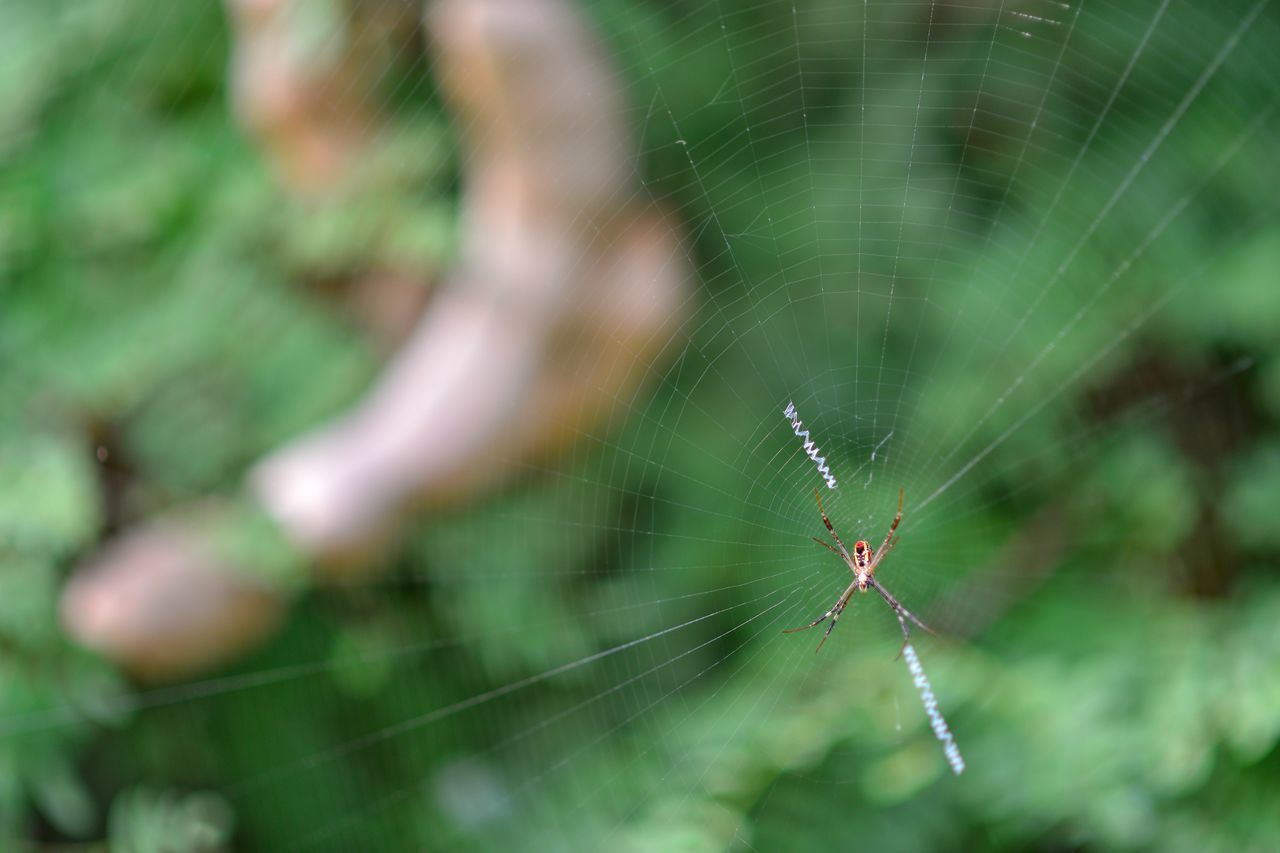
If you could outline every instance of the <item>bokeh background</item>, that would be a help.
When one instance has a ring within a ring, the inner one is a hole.
[[[244,115],[233,12],[219,3],[5,1],[0,31],[0,845],[8,849],[868,849],[1280,849],[1280,431],[1280,17],[1265,2],[912,2],[602,0],[567,4],[597,40],[623,97],[616,154],[639,203],[675,221],[690,279],[676,332],[641,364],[642,380],[591,422],[570,424],[538,458],[509,454],[515,475],[466,499],[416,512],[360,573],[324,574],[287,542],[239,552],[240,568],[275,584],[289,603],[274,635],[219,667],[158,683],[73,642],[58,615],[67,579],[114,537],[213,497],[256,511],[242,484],[253,463],[358,402],[470,239],[463,211],[471,151],[492,130],[459,126],[417,4],[380,0],[280,2],[266,53],[318,71],[327,86],[310,121],[354,151],[319,190]],[[842,483],[826,504],[844,539],[881,537],[901,485],[908,495],[901,544],[882,570],[887,587],[942,634],[916,643],[970,768],[952,778],[900,660],[895,620],[872,599],[857,601],[817,657],[814,634],[780,635],[828,608],[848,576],[810,537],[822,531],[811,494],[821,482],[780,412],[791,399]],[[602,320],[567,345],[582,360],[615,330]],[[466,405],[440,415],[467,431]]]

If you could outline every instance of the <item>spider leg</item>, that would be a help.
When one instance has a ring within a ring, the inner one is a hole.
[[[834,628],[848,601],[857,586],[856,581],[842,594],[833,607],[816,620],[805,626],[784,630],[783,633],[793,633],[809,629],[818,625],[829,618],[831,622],[815,650],[815,654],[819,651]]]
[[[823,616],[806,626],[784,630],[783,633],[792,633],[805,630],[814,627],[824,621],[830,616],[832,620],[815,650],[815,654],[819,651],[834,628],[839,618],[841,611],[833,607],[832,609],[827,611]]]
[[[894,660],[896,661],[901,658],[905,649],[909,643],[909,631],[905,622],[901,614],[896,614],[904,635],[904,639],[903,643],[900,647],[899,651]]]
[[[815,496],[822,519],[825,525],[839,546],[841,556],[848,562],[852,564],[852,559],[849,555],[848,550],[836,532],[826,513],[822,503],[819,490],[815,488]]]
[[[874,553],[871,561],[868,567],[868,574],[873,573],[878,566],[879,562],[893,549],[900,540],[896,536],[880,549],[880,551]]]
[[[833,546],[827,542],[816,537],[811,537],[814,541],[836,554],[837,556],[841,556],[839,551]]]
[[[878,563],[883,556],[892,547],[894,534],[902,519],[903,515],[903,507],[904,491],[900,488],[899,498],[897,512],[891,524],[880,548],[877,552],[874,558],[874,563]]]
[[[842,612],[843,608],[833,614],[831,622],[815,650],[816,655],[821,649],[827,638],[834,628]]]
[[[874,577],[869,577],[868,582],[886,601],[895,612],[897,616],[904,635],[904,648],[909,640],[909,629],[905,620],[909,620],[929,634],[936,636],[936,632],[921,621],[913,614],[899,603]]]
[[[817,543],[831,551],[838,556],[842,558],[851,572],[856,578],[857,572],[854,562],[846,553],[843,553],[829,543],[816,537],[810,537]]]
[[[790,629],[784,629],[781,633],[793,633],[807,630],[820,624],[835,613],[834,608],[833,608],[825,613],[820,617],[807,625]]]

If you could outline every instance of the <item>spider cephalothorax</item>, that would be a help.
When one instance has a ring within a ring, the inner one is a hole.
[[[898,540],[893,536],[903,516],[903,493],[900,489],[897,514],[894,518],[879,550],[875,552],[865,540],[856,540],[852,554],[847,550],[826,514],[821,502],[820,493],[815,488],[815,497],[824,523],[835,542],[835,546],[815,536],[814,540],[842,558],[854,576],[854,580],[836,601],[835,605],[818,619],[808,625],[788,630],[783,633],[790,633],[814,627],[829,618],[831,622],[817,648],[819,651],[855,591],[865,592],[869,587],[874,588],[896,613],[904,635],[904,645],[909,638],[907,619],[930,634],[935,633],[899,603],[874,577],[874,571]]]

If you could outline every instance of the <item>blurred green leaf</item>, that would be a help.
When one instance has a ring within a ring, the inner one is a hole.
[[[0,467],[5,473],[5,481],[0,491],[0,561],[5,550],[36,555],[60,556],[84,547],[100,523],[99,501],[90,450],[67,438],[48,435],[39,436],[10,432],[0,434]],[[17,569],[4,568],[6,574]]]
[[[108,837],[112,850],[124,853],[210,853],[229,849],[234,822],[232,807],[224,798],[214,793],[201,792],[182,794],[145,788],[135,788],[121,793],[112,804],[108,820],[109,826]]]

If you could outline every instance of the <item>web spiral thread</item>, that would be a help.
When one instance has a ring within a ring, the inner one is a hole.
[[[922,703],[936,737],[943,743],[945,756],[955,774],[959,775],[965,770],[965,764],[954,738],[940,711],[930,684],[912,644],[906,643],[901,650],[922,700]]]
[[[837,486],[837,481],[831,473],[824,457],[819,454],[819,450],[815,443],[809,438],[809,431],[802,429],[803,426],[793,402],[789,401],[784,414],[790,421],[795,435],[804,439],[803,448],[806,453],[816,465],[819,472],[823,477],[829,489],[834,490]]]

